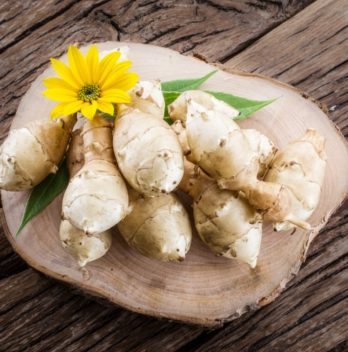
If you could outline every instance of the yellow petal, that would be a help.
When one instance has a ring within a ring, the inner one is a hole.
[[[116,64],[114,69],[111,73],[111,75],[118,74],[122,72],[123,73],[125,72],[131,67],[132,63],[130,60],[126,60],[121,62],[120,62]]]
[[[73,75],[77,81],[81,84],[89,83],[90,82],[89,75],[89,70],[88,72],[86,61],[82,54],[78,48],[72,45],[70,45],[68,49],[68,59],[71,70]]]
[[[54,77],[50,77],[43,80],[43,83],[47,88],[51,89],[60,88],[70,90],[76,92],[77,90],[72,86],[68,83],[62,79]]]
[[[79,100],[69,103],[65,103],[63,109],[64,116],[65,115],[69,115],[77,112],[81,110],[83,103],[83,102]]]
[[[133,87],[134,87],[138,80],[139,79],[138,74],[134,73],[126,73],[117,78],[113,80],[109,80],[105,83],[103,88],[106,90],[110,89],[120,89],[126,91],[127,91]]]
[[[103,82],[110,73],[112,72],[116,65],[117,60],[118,60],[122,53],[118,52],[112,52],[103,58],[99,66],[99,75],[97,84],[98,83],[101,87],[103,83]]]
[[[114,107],[112,103],[101,102],[99,99],[98,104],[98,109],[103,112],[113,116],[114,114]]]
[[[71,102],[77,100],[77,96],[75,92],[69,90],[63,89],[48,89],[42,93],[43,95],[52,100],[60,102]]]
[[[98,76],[99,60],[99,54],[96,45],[92,45],[89,49],[86,56],[86,61],[90,75],[91,81],[93,83],[97,83]]]
[[[96,113],[97,107],[97,103],[96,101],[92,101],[92,103],[83,103],[81,108],[81,112],[83,116],[90,120],[94,120],[93,119]]]
[[[129,103],[131,100],[130,96],[127,92],[117,89],[108,89],[110,90],[103,91],[102,94],[101,98],[99,98],[99,101],[105,102],[120,103]]]
[[[64,115],[63,113],[63,109],[65,104],[64,103],[56,105],[51,111],[50,114],[51,119],[55,119]]]
[[[103,58],[100,62],[100,67],[101,71],[103,71],[105,67],[110,61],[114,63],[116,63],[120,57],[121,55],[121,53],[117,51],[115,51],[108,54],[104,57]]]
[[[61,78],[69,84],[76,89],[80,89],[80,85],[73,75],[69,67],[62,62],[56,59],[52,58],[51,59],[51,64],[53,68]]]
[[[111,87],[113,86],[115,81],[116,81],[123,75],[124,75],[131,65],[131,61],[125,61],[115,65],[114,69],[110,72],[104,81],[100,85],[102,89],[106,89]]]

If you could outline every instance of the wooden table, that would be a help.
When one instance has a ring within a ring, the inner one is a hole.
[[[134,41],[170,47],[188,55],[193,55],[210,62],[219,62],[248,71],[262,73],[297,86],[328,106],[330,117],[348,138],[348,0],[248,0],[164,0],[160,1],[104,0],[36,0],[26,1],[14,0],[0,2],[0,67],[1,85],[0,140],[6,136],[20,99],[31,83],[47,66],[49,57],[62,55],[69,43],[114,40]],[[306,261],[299,274],[275,302],[215,330],[152,319],[114,307],[106,307],[72,292],[67,288],[40,275],[31,269],[13,252],[1,229],[0,238],[0,351],[222,351],[343,351],[348,349],[348,242],[345,235],[348,228],[348,202],[335,214],[313,244]]]

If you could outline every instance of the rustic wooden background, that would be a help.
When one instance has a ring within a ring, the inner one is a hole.
[[[49,57],[62,55],[69,43],[114,40],[125,40],[155,44],[172,48],[188,55],[194,55],[211,62],[221,62],[228,66],[268,75],[301,88],[328,106],[330,117],[348,138],[348,0],[206,0],[119,0],[26,0],[3,0],[0,4],[0,83],[0,142],[6,136],[20,99],[31,83],[47,66]],[[0,351],[215,351],[348,351],[348,243],[345,235],[348,230],[348,203],[336,213],[315,241],[299,274],[288,286],[287,290],[273,303],[215,330],[210,330],[145,317],[114,307],[106,307],[75,294],[69,289],[40,275],[31,269],[13,252],[1,229],[0,238]]]

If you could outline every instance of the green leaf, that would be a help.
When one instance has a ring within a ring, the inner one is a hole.
[[[170,117],[166,116],[165,115],[164,119],[166,123],[167,121],[168,125],[172,125],[174,122]]]
[[[26,205],[22,219],[19,227],[16,234],[17,236],[20,232],[31,219],[39,213],[53,201],[66,187],[69,181],[69,179],[66,162],[64,160],[57,173],[50,175],[32,190]]]
[[[194,79],[173,80],[173,81],[162,82],[161,85],[162,91],[173,92],[173,91],[178,92],[183,92],[187,90],[191,90],[199,88],[199,87],[213,75],[218,71],[216,70],[215,70],[202,77]]]
[[[255,112],[268,105],[275,101],[277,98],[261,101],[256,100],[252,100],[245,98],[222,92],[208,91],[206,92],[210,94],[216,98],[225,102],[240,112],[240,114],[233,119],[236,120],[243,120],[251,115]]]

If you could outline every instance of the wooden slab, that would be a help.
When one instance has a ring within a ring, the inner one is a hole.
[[[216,325],[239,316],[248,309],[253,309],[268,303],[274,299],[298,270],[310,243],[332,213],[344,199],[348,190],[348,152],[346,143],[321,109],[311,100],[303,98],[295,89],[268,78],[233,71],[229,73],[220,71],[206,84],[204,88],[224,91],[256,99],[279,98],[276,102],[255,114],[252,118],[241,123],[245,127],[254,127],[266,134],[280,147],[303,133],[309,127],[314,127],[327,138],[328,167],[321,201],[311,220],[314,229],[310,232],[296,231],[291,237],[289,233],[273,233],[269,225],[265,226],[259,265],[252,271],[248,266],[235,261],[214,257],[195,236],[190,253],[183,263],[160,263],[143,257],[132,251],[116,233],[112,248],[105,257],[81,270],[61,248],[58,238],[58,230],[62,198],[57,199],[43,212],[29,223],[18,238],[12,237],[19,224],[27,194],[21,193],[2,192],[3,207],[6,221],[4,225],[7,235],[15,250],[33,267],[53,277],[75,285],[92,294],[100,296],[131,310],[141,313],[209,326]],[[194,58],[186,57],[168,49],[145,45],[129,43],[135,71],[139,73],[142,79],[174,79],[180,77],[196,77],[211,71],[213,67]],[[20,127],[32,120],[47,117],[52,104],[42,97],[42,77],[54,74],[49,68],[35,82],[23,98],[11,127]],[[111,49],[121,43],[110,42],[99,45],[100,49]]]

